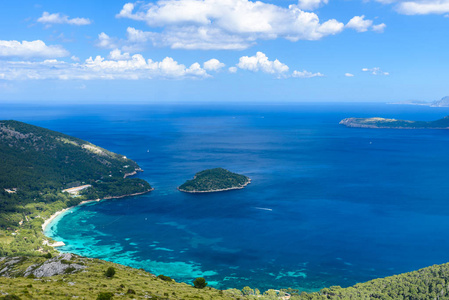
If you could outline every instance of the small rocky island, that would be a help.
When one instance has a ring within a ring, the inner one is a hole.
[[[221,168],[215,168],[213,169],[209,169],[196,173],[192,180],[187,180],[185,183],[178,187],[179,191],[190,193],[196,193],[217,192],[238,189],[242,189],[251,182],[251,179],[243,175],[233,173],[225,169]]]
[[[361,128],[381,128],[404,129],[449,129],[449,116],[444,117],[444,118],[433,121],[418,121],[402,120],[381,118],[377,117],[373,118],[347,118],[339,122],[339,124],[344,125],[348,127]]]

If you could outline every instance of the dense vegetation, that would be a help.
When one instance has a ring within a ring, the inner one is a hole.
[[[45,257],[29,257],[0,259],[0,273],[7,269],[10,278],[0,276],[0,295],[7,296],[15,295],[21,299],[65,299],[76,297],[83,299],[95,299],[98,295],[108,293],[113,295],[113,299],[147,298],[156,299],[225,299],[278,300],[290,294],[290,300],[339,299],[406,299],[410,300],[421,299],[449,299],[449,264],[437,265],[412,272],[374,280],[345,288],[337,286],[322,289],[318,292],[308,293],[292,289],[270,290],[264,292],[248,287],[241,289],[218,290],[207,286],[205,281],[200,288],[184,283],[178,283],[165,276],[156,276],[141,270],[131,268],[109,262],[72,255],[70,262],[59,258],[60,262],[70,266],[74,264],[81,265],[83,269],[68,268],[59,275],[48,277],[37,278],[31,275],[26,275],[26,270],[37,268],[47,261]],[[115,273],[111,276],[107,275],[109,269],[110,274]]]
[[[0,255],[23,254],[37,254],[36,251],[44,252],[52,250],[47,246],[42,245],[43,235],[41,231],[41,224],[53,213],[64,208],[76,205],[85,200],[113,197],[149,191],[151,187],[146,181],[139,179],[124,178],[128,174],[140,169],[138,165],[133,161],[121,155],[113,153],[90,143],[67,135],[17,121],[0,121]],[[78,195],[71,195],[62,191],[67,188],[84,184],[89,184],[93,186],[83,191]]]
[[[416,121],[402,120],[379,118],[347,118],[341,121],[340,124],[350,127],[371,128],[391,128],[422,129],[449,129],[449,115],[441,119],[433,121]]]
[[[188,180],[178,188],[180,191],[189,192],[208,192],[231,189],[237,189],[243,187],[250,182],[250,179],[244,175],[236,174],[222,168],[216,168],[212,169],[208,169],[195,174],[194,179]]]

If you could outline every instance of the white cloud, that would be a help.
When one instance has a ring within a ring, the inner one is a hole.
[[[119,49],[115,49],[111,51],[109,55],[109,58],[113,60],[129,60],[131,58],[129,53],[122,53]]]
[[[291,5],[284,7],[258,1],[240,0],[160,0],[154,3],[146,4],[142,2],[130,3],[125,4],[122,9],[115,17],[126,18],[145,22],[151,27],[162,27],[161,31],[155,31],[139,32],[140,40],[150,41],[157,46],[167,46],[177,49],[245,49],[255,44],[258,39],[272,39],[283,38],[291,41],[306,40],[318,40],[326,36],[340,33],[344,28],[344,24],[333,19],[321,23],[316,13],[302,11],[301,7],[314,7],[318,5],[327,3],[327,0],[302,0],[296,5]],[[128,39],[132,40],[129,34]]]
[[[79,62],[80,61],[79,57],[75,56],[71,56],[71,60],[76,61],[74,62]]]
[[[274,74],[280,74],[288,72],[289,68],[287,65],[282,63],[278,60],[270,61],[265,54],[261,52],[257,52],[255,56],[244,56],[239,59],[239,63],[237,65],[238,68],[255,72],[260,71],[267,73]]]
[[[323,5],[328,4],[328,0],[299,0],[298,3],[298,7],[303,10],[313,10],[318,8],[322,6]]]
[[[413,1],[403,0],[374,0],[377,2],[384,4],[395,4],[394,8],[398,13],[408,15],[417,15],[440,14],[445,14],[449,13],[449,0],[417,0]]]
[[[85,18],[74,18],[70,19],[68,16],[57,13],[50,14],[49,12],[44,12],[42,15],[37,21],[41,23],[49,25],[54,24],[66,24],[79,26],[92,24],[92,20]]]
[[[203,68],[208,71],[217,71],[226,66],[225,65],[225,64],[220,62],[219,60],[215,59],[211,59],[203,63]]]
[[[361,16],[356,16],[351,19],[346,25],[347,28],[350,28],[355,30],[358,32],[365,32],[372,26],[373,22],[372,20],[365,20],[365,16],[363,15]]]
[[[236,68],[238,67],[229,67],[228,71],[231,73],[236,73],[238,69]]]
[[[202,68],[199,63],[194,63],[189,67],[179,63],[169,56],[160,61],[154,61],[150,59],[145,59],[141,54],[131,55],[114,50],[110,54],[111,59],[106,59],[100,56],[94,58],[90,57],[82,63],[69,63],[52,59],[39,62],[29,61],[0,61],[0,74],[3,74],[3,80],[41,80],[48,79],[71,80],[100,80],[104,79],[111,80],[119,79],[132,80],[161,78],[168,79],[186,79],[184,78],[198,79],[210,77],[206,70]]]
[[[108,37],[110,36],[103,32],[98,35],[98,39],[96,45],[101,48],[109,49],[113,49],[118,47],[114,38]]]
[[[322,77],[325,75],[321,73],[320,72],[314,73],[304,70],[302,71],[296,71],[296,70],[292,72],[292,77],[301,78],[307,78],[318,77]]]
[[[353,77],[355,76],[351,73],[345,73],[345,76],[348,77]]]
[[[383,33],[386,27],[386,24],[382,23],[381,24],[375,25],[372,26],[372,31],[380,33]]]
[[[407,1],[399,3],[396,7],[396,9],[399,13],[409,15],[417,15],[438,14],[442,14],[449,13],[449,0],[425,0],[421,1]]]
[[[376,68],[363,68],[362,71],[365,72],[369,72],[373,75],[390,75],[389,72],[385,72],[383,71],[378,67],[374,67]]]
[[[51,45],[47,46],[42,40],[28,41],[22,41],[22,42],[14,40],[7,41],[5,40],[0,40],[0,57],[24,57],[28,58],[33,57],[49,58],[60,57],[64,57],[69,55],[69,52],[59,45]]]

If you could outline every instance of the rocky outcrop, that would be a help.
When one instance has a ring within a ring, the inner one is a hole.
[[[0,276],[9,277],[15,277],[22,276],[26,277],[31,276],[38,278],[73,273],[86,268],[83,261],[85,259],[69,253],[64,253],[47,260],[42,263],[28,266],[24,272],[21,264],[25,259],[22,257],[8,257],[0,259],[1,265],[0,272]]]

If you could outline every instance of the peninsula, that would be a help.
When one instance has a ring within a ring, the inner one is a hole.
[[[217,192],[238,189],[242,189],[251,182],[250,178],[246,177],[246,176],[234,173],[222,168],[216,168],[212,169],[209,169],[196,173],[192,180],[188,180],[177,189],[183,192],[194,193]]]
[[[145,193],[153,190],[146,180],[128,177],[135,172],[142,171],[136,163],[120,154],[114,153],[83,140],[40,127],[13,120],[0,121],[0,156],[2,160],[0,167],[0,255],[12,255],[16,254],[39,255],[53,251],[47,238],[42,233],[42,223],[56,212],[89,201],[116,198]]]
[[[370,118],[347,118],[342,120],[339,124],[344,125],[348,127],[361,128],[379,128],[402,129],[449,129],[449,116],[444,117],[444,118],[433,121],[418,121],[402,120],[382,118],[378,117]]]

